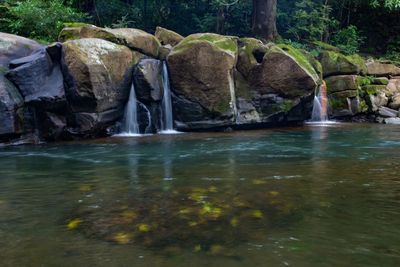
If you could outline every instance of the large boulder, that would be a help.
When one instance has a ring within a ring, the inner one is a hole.
[[[321,81],[313,65],[302,52],[290,46],[284,45],[277,46],[272,44],[264,45],[260,40],[249,38],[244,38],[239,40],[239,56],[237,66],[238,71],[235,76],[236,82],[236,95],[238,99],[238,108],[239,112],[238,123],[242,124],[266,122],[301,121],[307,119],[311,112],[311,102],[315,91],[318,85]]]
[[[171,82],[174,93],[179,97],[174,100],[180,102],[174,106],[175,110],[175,118],[184,124],[196,127],[196,121],[203,126],[208,127],[217,126],[221,124],[221,120],[233,121],[235,113],[234,86],[232,77],[237,57],[237,46],[235,38],[214,34],[207,33],[203,34],[196,34],[188,36],[176,46],[174,48],[167,58]],[[198,115],[190,114],[188,106],[193,106],[193,111]],[[201,121],[208,121],[206,124]]]
[[[0,71],[8,66],[9,62],[15,59],[28,56],[38,49],[42,47],[41,45],[34,41],[26,38],[10,34],[0,32]]]
[[[135,83],[136,95],[138,99],[146,102],[157,101],[161,101],[163,96],[162,72],[162,62],[158,60],[154,59],[142,59],[136,66],[134,72],[134,79]]]
[[[400,75],[400,68],[393,64],[385,62],[374,61],[370,61],[366,63],[367,70],[367,74],[373,76],[381,77],[388,76],[395,76]]]
[[[169,45],[173,47],[177,45],[178,43],[184,39],[184,37],[179,34],[175,32],[161,27],[157,27],[156,30],[155,34],[156,38],[160,41],[162,45]]]
[[[66,95],[70,108],[73,113],[82,113],[82,116],[76,116],[79,122],[86,121],[90,121],[93,129],[99,124],[102,128],[110,122],[119,118],[122,114],[122,108],[128,97],[132,75],[131,75],[133,64],[138,61],[138,56],[125,46],[118,45],[111,42],[100,39],[88,38],[68,41],[63,44],[63,66],[66,88]]]
[[[360,56],[356,55],[350,56],[346,56],[340,53],[332,51],[324,51],[319,55],[319,60],[322,65],[324,77],[335,75],[346,75],[365,73],[366,71],[365,62]]]
[[[81,27],[64,28],[61,32],[59,37],[59,41],[64,42],[62,41],[73,40],[83,38],[96,38],[106,40],[117,44],[124,45],[134,50],[149,56],[154,57],[158,57],[161,44],[155,36],[138,29],[128,28],[111,29],[107,28],[103,28],[97,27],[93,25],[86,25],[80,26]]]
[[[35,51],[41,48],[42,46],[36,42],[23,37],[5,33],[0,33],[0,140],[16,137],[26,132],[24,109],[24,100],[20,93],[13,83],[12,83],[4,76],[9,69],[9,65],[11,61],[19,58],[29,56]]]
[[[46,49],[42,49],[30,56],[11,61],[10,65],[15,68],[11,69],[7,74],[7,78],[15,84],[24,98],[26,104],[32,104],[37,106],[46,110],[59,109],[65,109],[66,105],[66,101],[63,81],[63,77],[59,61],[54,61],[48,53]],[[57,48],[61,50],[61,47]]]
[[[16,136],[24,132],[23,109],[23,98],[13,84],[4,77],[4,75],[0,75],[0,140],[5,138],[12,137]]]

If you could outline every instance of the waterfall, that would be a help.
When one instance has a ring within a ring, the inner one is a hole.
[[[172,107],[171,92],[170,87],[168,70],[166,62],[164,60],[163,64],[162,75],[163,88],[164,94],[163,92],[162,111],[162,120],[161,127],[162,133],[171,133],[175,132],[173,126],[173,118]]]
[[[314,102],[312,114],[311,122],[327,122],[329,121],[328,116],[328,106],[327,89],[325,81],[319,88],[319,93],[314,98]]]
[[[123,134],[132,135],[136,135],[140,134],[138,122],[137,109],[137,101],[134,83],[132,80],[131,90],[130,91],[129,100],[125,108],[124,118],[123,121],[122,132]]]
[[[230,105],[230,106],[232,109],[234,117],[234,122],[236,122],[238,118],[238,113],[236,101],[235,86],[233,76],[231,72],[228,73],[228,78],[230,93],[231,98]]]
[[[148,120],[148,124],[145,130],[145,134],[150,134],[151,132],[151,114],[149,110],[146,106],[147,105],[145,105],[139,101],[136,102],[146,111],[146,112]]]

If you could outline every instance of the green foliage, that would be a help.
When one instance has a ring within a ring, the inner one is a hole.
[[[330,6],[313,0],[298,0],[294,5],[294,9],[286,11],[286,12],[282,10],[279,14],[279,20],[288,26],[285,33],[290,37],[298,41],[313,40],[323,40],[324,35],[332,25],[336,24],[336,22],[330,15],[332,10]]]
[[[359,52],[359,49],[364,40],[364,39],[360,34],[356,26],[351,25],[346,28],[342,29],[336,34],[334,35],[333,40],[332,39],[334,45],[338,47],[344,54],[350,55],[355,54]]]
[[[40,0],[26,0],[17,2],[13,1],[7,1],[1,6],[4,11],[1,18],[0,31],[5,31],[17,34],[44,41],[53,41],[57,39],[57,37],[65,22],[74,21],[82,21],[88,17],[86,15],[65,4],[63,0],[54,0],[50,1]]]

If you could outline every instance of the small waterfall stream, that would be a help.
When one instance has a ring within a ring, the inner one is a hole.
[[[164,94],[163,92],[162,108],[161,133],[174,133],[173,116],[172,108],[171,91],[170,87],[168,70],[166,62],[164,60],[163,64],[162,75],[163,88]]]
[[[327,89],[325,81],[320,87],[319,89],[319,93],[314,98],[314,102],[311,120],[311,122],[324,123],[329,122],[328,113],[328,106]]]
[[[228,75],[229,86],[231,99],[230,103],[230,106],[233,112],[234,120],[235,123],[238,119],[238,111],[236,101],[235,85],[233,77],[233,75],[230,70],[230,73],[229,71]]]
[[[132,80],[131,90],[130,91],[129,100],[125,108],[124,118],[123,121],[122,134],[127,135],[138,135],[140,134],[138,122],[137,109],[137,101],[134,83]]]

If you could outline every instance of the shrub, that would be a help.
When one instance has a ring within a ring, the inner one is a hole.
[[[18,2],[12,1],[7,1],[2,5],[3,13],[0,19],[1,21],[2,30],[16,34],[44,41],[55,41],[65,22],[83,21],[87,18],[86,14],[79,12],[73,8],[64,4],[64,0],[54,0],[50,1],[42,0],[27,0]]]
[[[338,32],[333,36],[332,43],[336,46],[344,53],[348,55],[350,55],[355,54],[359,52],[359,49],[364,40],[364,39],[360,34],[356,26],[351,25],[346,28],[343,29]]]

